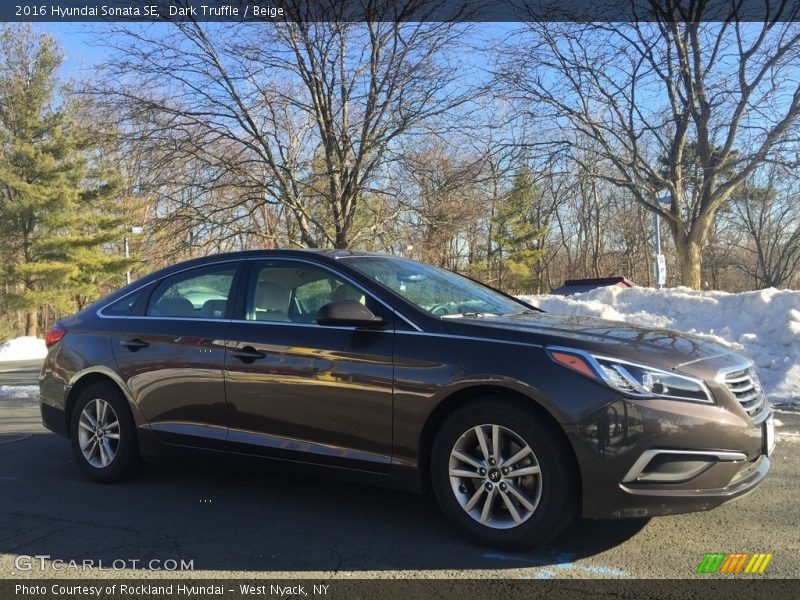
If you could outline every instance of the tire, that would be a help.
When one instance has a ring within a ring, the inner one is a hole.
[[[556,428],[535,410],[498,397],[487,397],[463,407],[451,415],[440,428],[435,439],[431,456],[431,477],[434,493],[446,517],[467,537],[483,545],[510,550],[524,550],[544,544],[562,532],[574,518],[579,504],[579,479],[571,449]],[[496,431],[500,449],[499,461],[494,455],[494,437]],[[486,505],[488,494],[494,494],[487,512]],[[482,432],[485,446],[479,440],[478,429]]]
[[[97,383],[89,386],[80,394],[72,412],[70,424],[70,438],[74,457],[82,471],[92,480],[103,483],[111,483],[128,478],[136,472],[140,464],[140,458],[135,425],[127,402],[118,389],[109,384]]]

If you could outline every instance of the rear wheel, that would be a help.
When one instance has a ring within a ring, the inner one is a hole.
[[[70,437],[74,456],[82,471],[93,480],[106,483],[117,481],[128,477],[133,474],[139,463],[139,457],[135,426],[127,402],[117,389],[107,384],[92,384],[80,394],[72,413],[70,428]]]
[[[555,429],[534,411],[499,398],[487,399],[466,406],[450,416],[440,429],[434,443],[431,466],[432,483],[438,501],[449,520],[471,539],[488,545],[510,549],[525,549],[539,545],[558,535],[573,519],[578,505],[577,476],[569,447]]]

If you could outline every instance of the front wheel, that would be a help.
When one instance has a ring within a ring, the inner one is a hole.
[[[544,543],[562,531],[574,517],[578,503],[577,476],[569,447],[549,422],[532,410],[498,398],[474,403],[458,411],[445,421],[435,439],[431,459],[432,484],[438,501],[448,519],[473,540],[491,546],[517,550],[530,548]]]
[[[93,384],[86,388],[79,397],[72,413],[70,428],[70,437],[74,456],[82,471],[90,478],[99,482],[108,483],[127,478],[134,472],[140,462],[135,427],[127,402],[118,390],[108,384]]]

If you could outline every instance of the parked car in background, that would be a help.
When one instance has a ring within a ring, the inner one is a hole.
[[[578,514],[592,518],[641,517],[709,509],[749,492],[767,475],[774,438],[771,415],[751,361],[720,344],[671,331],[646,329],[585,317],[548,314],[503,293],[453,273],[404,258],[345,251],[264,251],[214,255],[179,264],[146,276],[55,325],[47,334],[49,352],[41,374],[41,409],[44,425],[69,439],[80,469],[95,481],[112,482],[132,475],[141,459],[174,448],[255,456],[289,465],[435,495],[446,517],[473,540],[503,548],[527,548],[553,538]]]

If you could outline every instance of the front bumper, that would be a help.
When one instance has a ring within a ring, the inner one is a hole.
[[[742,496],[753,490],[765,478],[771,463],[766,454],[765,420],[771,416],[766,409],[754,419],[740,411],[729,410],[724,406],[665,400],[635,400],[620,398],[570,429],[568,434],[579,460],[583,484],[583,516],[587,518],[614,518],[645,517],[708,510]]]

